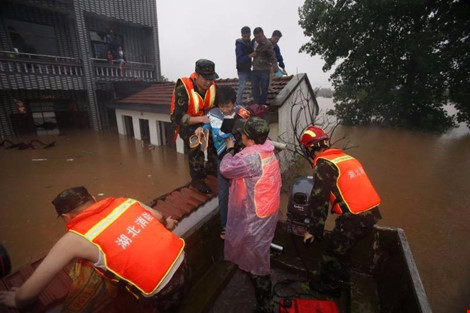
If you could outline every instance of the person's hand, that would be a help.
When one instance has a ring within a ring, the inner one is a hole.
[[[235,147],[234,146],[234,141],[232,136],[230,136],[226,138],[226,145],[227,149]]]
[[[200,116],[200,123],[207,124],[211,123],[210,122],[209,117],[206,115],[202,115],[204,116]]]
[[[176,226],[178,223],[178,221],[169,216],[169,217],[166,218],[166,228],[170,230],[173,230]]]
[[[250,58],[256,57],[256,52],[253,52],[248,55]]]
[[[313,243],[313,242],[315,238],[314,236],[307,231],[304,234],[303,238],[303,242],[306,244]]]
[[[17,287],[13,287],[11,290],[7,291],[0,291],[0,304],[2,304],[9,307],[16,308],[17,306],[15,300],[16,291],[19,289]]]
[[[198,137],[200,137],[201,133],[202,133],[203,129],[202,127],[198,127],[194,132],[194,134]]]

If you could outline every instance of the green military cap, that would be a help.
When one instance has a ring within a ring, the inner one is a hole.
[[[205,79],[210,80],[214,80],[218,78],[220,78],[219,77],[215,71],[215,66],[214,62],[211,61],[206,59],[200,59],[196,61],[195,70],[195,72],[203,76]]]
[[[264,144],[268,136],[270,130],[269,125],[267,121],[261,118],[257,117],[251,117],[246,120],[238,120],[235,125],[234,129],[245,134],[249,139],[253,139],[256,144]]]
[[[59,216],[65,213],[67,213],[90,201],[94,200],[85,187],[81,186],[70,188],[61,192],[52,202],[55,207],[56,211]]]

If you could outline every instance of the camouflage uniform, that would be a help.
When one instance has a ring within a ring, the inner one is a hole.
[[[180,266],[166,286],[152,298],[154,306],[158,308],[159,312],[175,313],[179,311],[179,308],[184,301],[189,291],[190,287],[190,282],[192,274],[191,270],[185,258]]]
[[[365,212],[358,214],[353,214],[349,212],[346,205],[343,200],[336,184],[339,173],[336,167],[330,162],[323,159],[319,159],[316,166],[314,176],[314,188],[312,189],[311,216],[311,223],[309,231],[316,238],[321,238],[323,234],[325,222],[328,214],[330,204],[329,199],[330,193],[334,194],[338,204],[343,212],[335,221],[335,226],[327,240],[326,246],[322,256],[320,274],[322,282],[331,288],[337,288],[340,279],[347,279],[346,271],[348,262],[348,253],[357,242],[372,231],[373,227],[381,218],[380,212],[377,207]]]
[[[188,105],[189,101],[187,92],[181,80],[178,80],[175,90],[175,108],[173,113],[170,117],[172,122],[180,126],[179,136],[183,139],[188,156],[189,162],[190,175],[192,179],[204,179],[207,174],[216,176],[217,162],[217,154],[214,146],[212,142],[212,136],[209,136],[209,142],[207,150],[208,158],[207,164],[205,164],[204,153],[200,150],[199,146],[193,149],[190,149],[189,144],[189,137],[194,134],[194,131],[199,127],[203,126],[203,123],[190,125],[188,123],[190,116],[188,113]],[[200,94],[204,99],[204,94],[195,89]]]
[[[272,298],[273,297],[272,290],[272,281],[270,275],[260,276],[255,275],[251,275],[251,280],[254,286],[257,305],[256,309],[253,313],[272,313],[274,308],[274,304]]]

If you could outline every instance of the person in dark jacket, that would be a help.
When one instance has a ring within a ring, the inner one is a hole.
[[[245,88],[246,82],[251,79],[251,69],[252,57],[253,49],[251,45],[251,30],[248,26],[244,26],[241,30],[241,38],[237,39],[235,44],[236,48],[235,50],[236,56],[236,66],[238,74],[239,82],[239,86],[236,99],[236,104],[241,105],[242,103],[243,92]]]
[[[280,51],[280,48],[278,44],[279,41],[282,36],[282,34],[279,30],[275,30],[272,35],[270,39],[270,40],[273,45],[273,47],[278,64],[279,69],[281,69],[283,73],[281,74],[285,74],[286,73],[285,68],[285,66],[282,55]]]

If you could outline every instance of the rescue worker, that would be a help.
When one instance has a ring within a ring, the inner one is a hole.
[[[126,288],[136,295],[143,295],[161,312],[177,312],[182,299],[188,288],[189,271],[184,252],[185,242],[170,231],[178,222],[171,218],[164,219],[160,213],[131,198],[107,198],[97,202],[88,192],[85,187],[81,186],[68,189],[62,192],[52,201],[59,216],[66,222],[67,230],[66,234],[60,238],[28,280],[18,289],[0,292],[0,302],[11,307],[23,308],[31,304],[59,271],[77,257],[90,262],[95,269],[107,277],[111,277],[126,285]]]
[[[271,141],[267,140],[269,126],[266,121],[258,117],[251,117],[246,120],[238,120],[235,125],[236,129],[241,132],[242,141],[245,148],[238,153],[234,154],[234,143],[231,136],[226,139],[227,153],[223,158],[220,165],[220,173],[231,181],[230,186],[228,212],[224,250],[225,259],[238,265],[240,269],[248,273],[254,286],[257,303],[256,312],[273,312],[272,289],[272,283],[270,275],[270,245],[274,236],[280,203],[281,178],[279,164],[274,152],[274,147]]]
[[[201,59],[196,62],[195,68],[195,72],[188,77],[183,77],[177,80],[172,97],[170,112],[170,118],[173,123],[177,125],[177,131],[184,142],[188,155],[191,180],[191,186],[203,193],[211,193],[212,191],[205,183],[206,174],[217,176],[217,155],[211,138],[202,131],[203,124],[208,124],[209,120],[206,114],[210,109],[216,106],[216,86],[214,80],[218,78],[213,61]],[[204,153],[199,146],[190,147],[189,138],[194,134],[206,141],[207,153],[208,161],[205,163]]]
[[[314,175],[314,185],[311,194],[310,212],[311,216],[309,229],[304,235],[304,242],[312,242],[323,237],[324,226],[330,206],[332,212],[339,215],[336,219],[334,228],[327,239],[326,245],[321,257],[320,276],[320,281],[310,281],[309,285],[312,290],[334,296],[340,296],[339,281],[349,279],[348,258],[348,253],[360,239],[372,232],[374,225],[382,218],[378,208],[380,199],[363,168],[358,160],[339,149],[329,148],[329,137],[322,128],[314,126],[309,126],[300,137],[300,143],[313,159]]]

